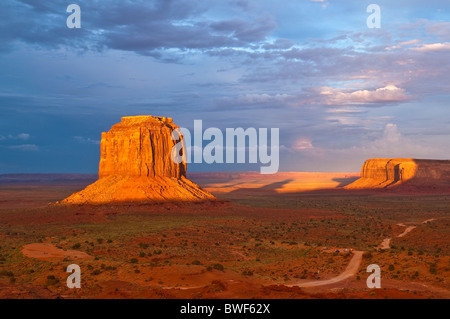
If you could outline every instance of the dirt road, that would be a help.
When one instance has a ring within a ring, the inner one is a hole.
[[[344,271],[336,277],[329,279],[325,280],[305,282],[300,282],[295,284],[285,285],[291,287],[313,287],[334,284],[343,281],[353,276],[355,276],[359,269],[364,251],[353,251],[353,256],[349,263]]]
[[[353,254],[354,254],[351,260],[344,271],[336,277],[327,280],[302,282],[291,284],[285,286],[292,287],[313,287],[334,284],[345,280],[353,276],[355,276],[359,269],[362,259],[363,251],[354,251]],[[403,237],[418,226],[407,226],[403,224],[397,224],[406,228],[403,233],[396,236],[398,237]],[[391,238],[385,238],[378,248],[385,249],[389,249],[390,247]],[[423,222],[424,223],[430,222],[436,219],[430,219]]]
[[[406,227],[406,229],[400,234],[395,237],[401,238],[402,237],[403,237],[410,232],[416,228],[418,226],[408,226],[402,223],[397,224],[397,225],[402,227]],[[377,248],[384,249],[390,249],[391,238],[385,238],[383,241]],[[434,218],[432,218],[422,222],[422,224],[425,224],[433,221],[437,219]]]
[[[390,246],[391,238],[385,238],[382,242],[377,248],[384,249],[390,249]]]
[[[400,235],[396,236],[400,238],[403,237],[410,232],[416,228],[418,226],[407,226],[403,224],[398,224],[399,226],[406,227],[406,228],[403,233],[399,234]]]

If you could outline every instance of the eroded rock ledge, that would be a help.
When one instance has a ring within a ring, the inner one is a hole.
[[[450,187],[450,161],[446,160],[432,160],[422,159],[400,158],[379,158],[377,159],[370,159],[365,162],[362,167],[360,179],[345,187],[347,189],[389,188],[402,185],[413,185],[423,187]]]

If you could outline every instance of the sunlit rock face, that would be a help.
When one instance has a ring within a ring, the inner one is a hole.
[[[186,163],[175,164],[171,159],[171,151],[176,143],[171,137],[172,131],[178,127],[173,123],[172,118],[148,116],[135,116],[131,117],[123,117],[121,122],[113,126],[109,132],[102,133],[101,148],[101,156],[99,168],[99,178],[113,175],[135,177],[167,177],[180,178],[186,175]]]
[[[403,185],[413,185],[427,187],[439,186],[446,187],[450,186],[450,161],[444,160],[410,159],[412,158],[379,158],[377,159],[369,159],[363,164],[361,172],[361,178],[346,187],[348,189],[384,188],[388,188]]]
[[[101,148],[101,157],[99,167],[99,180],[82,191],[74,194],[61,203],[66,204],[97,204],[119,202],[166,201],[188,201],[211,200],[215,197],[202,189],[197,185],[186,178],[186,164],[172,161],[172,148],[178,142],[172,139],[172,131],[178,128],[173,122],[171,118],[148,116],[134,116],[132,117],[123,117],[120,123],[113,126],[109,132],[102,133]]]

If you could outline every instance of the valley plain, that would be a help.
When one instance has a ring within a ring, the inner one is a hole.
[[[359,178],[357,173],[281,173],[266,176],[250,172],[230,173],[190,173],[187,177],[217,197],[216,201],[97,205],[54,205],[97,179],[95,175],[2,175],[0,182],[0,298],[308,298],[450,298],[450,193],[445,190],[424,193],[390,190],[354,190],[342,188]],[[81,268],[82,289],[68,289],[66,267],[77,263]],[[375,263],[381,267],[381,289],[368,289],[366,267]]]

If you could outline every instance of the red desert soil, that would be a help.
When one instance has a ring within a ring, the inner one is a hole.
[[[445,266],[448,261],[446,252],[440,254],[437,275],[444,278],[444,282],[430,281],[426,270],[421,264],[433,262],[435,252],[410,257],[398,250],[393,249],[383,255],[384,260],[382,286],[387,290],[371,291],[365,287],[365,264],[361,264],[362,250],[370,250],[376,255],[375,245],[386,235],[395,238],[405,230],[397,223],[416,224],[418,228],[401,239],[406,240],[415,236],[417,229],[432,229],[441,225],[445,231],[446,215],[438,212],[432,207],[422,213],[417,204],[427,207],[438,200],[413,201],[408,197],[381,197],[373,195],[318,193],[277,193],[272,190],[280,185],[266,182],[267,190],[250,194],[233,191],[226,194],[231,203],[219,203],[164,206],[160,205],[89,207],[45,207],[30,209],[0,209],[1,253],[8,263],[0,266],[0,270],[13,271],[17,280],[15,284],[5,284],[6,277],[0,277],[0,295],[11,297],[10,290],[5,288],[13,286],[18,293],[15,297],[48,297],[47,292],[69,298],[386,298],[414,298],[447,297]],[[68,274],[48,270],[67,266],[63,258],[75,259],[81,253],[98,259],[78,259],[83,271],[84,288],[79,291],[68,290],[63,284]],[[393,279],[386,273],[388,264],[398,261],[405,265],[417,262],[420,275],[419,279]],[[327,241],[327,247],[344,247],[356,249],[349,257],[322,252],[322,246]],[[31,237],[45,239],[50,233],[53,237],[51,244],[28,244]],[[41,290],[34,288],[45,287],[48,274],[54,274],[61,282]],[[377,232],[385,232],[377,236],[360,227],[374,222],[371,226]],[[29,258],[21,259],[12,252],[23,244],[23,254]],[[217,263],[225,265],[225,271],[206,269]],[[32,261],[39,257],[49,262],[46,268]],[[410,206],[424,219],[411,219]],[[80,251],[74,252],[69,249],[76,243],[81,243]],[[320,268],[320,278],[314,278],[313,272]],[[250,268],[254,274],[250,276],[241,273]],[[245,197],[246,204],[232,203]],[[356,239],[346,239],[346,234],[354,234]],[[378,263],[378,254],[369,263]],[[304,270],[308,271],[304,280],[300,278]],[[391,213],[400,211],[406,205],[405,213]],[[34,270],[32,280],[27,272]],[[155,254],[155,250],[163,250],[162,254]],[[135,257],[139,263],[129,263]],[[47,196],[51,198],[55,195],[50,191]],[[147,244],[149,248],[142,248],[140,244]],[[200,264],[193,264],[193,260],[200,260]],[[441,238],[444,248],[446,243],[445,238]],[[392,221],[380,223],[385,218]],[[203,185],[201,179],[195,181]]]
[[[248,173],[189,174],[196,183],[189,189],[183,181],[185,172],[182,166],[174,167],[137,161],[128,167],[128,157],[145,135],[145,139],[171,124],[166,118],[156,119],[158,130],[145,128],[148,119],[126,120],[102,140],[102,158],[99,182],[74,195],[67,202],[80,205],[59,205],[41,206],[45,199],[50,201],[74,186],[49,187],[24,208],[19,201],[8,201],[6,207],[0,205],[0,296],[10,296],[9,288],[19,292],[15,298],[27,297],[26,290],[33,298],[48,297],[47,292],[67,298],[449,298],[450,259],[449,212],[450,192],[433,194],[397,194],[389,189],[375,190],[350,190],[341,188],[355,180],[357,174],[343,173],[280,173],[270,176]],[[70,290],[65,286],[67,259],[76,259],[82,270],[82,289]],[[374,263],[381,266],[383,289],[370,290],[365,283],[367,265]],[[156,199],[167,192],[181,199],[187,191],[194,201],[147,202],[156,188]],[[0,186],[0,199],[27,197],[16,187]],[[121,139],[123,134],[131,142],[128,149],[116,150],[113,141]],[[128,195],[141,197],[143,202],[117,205],[114,200],[127,200]],[[376,247],[385,238],[392,238],[392,245],[388,251]],[[221,200],[199,201],[198,193],[205,199],[214,198],[208,191]],[[139,154],[144,159],[151,156],[153,149]],[[148,188],[147,179],[160,182]],[[139,179],[139,188],[131,182],[127,179]],[[400,224],[415,228],[406,232]],[[168,177],[176,184],[164,183]],[[135,123],[140,132],[134,132]],[[88,205],[102,202],[106,205]],[[123,171],[125,175],[114,175]]]
[[[74,250],[68,250],[66,251],[58,248],[51,244],[34,243],[23,246],[22,251],[23,255],[30,258],[35,258],[41,260],[46,260],[63,259],[68,258],[73,260],[75,259],[79,260],[80,259],[89,259],[93,258],[93,257],[83,252]]]

